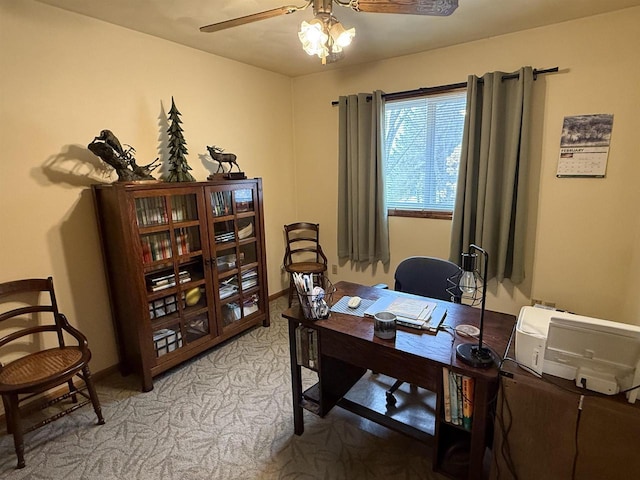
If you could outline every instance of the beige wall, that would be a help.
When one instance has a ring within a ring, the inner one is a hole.
[[[524,64],[539,68],[560,67],[560,73],[540,77],[535,84],[535,105],[530,179],[529,246],[528,278],[522,286],[492,284],[488,307],[514,313],[532,297],[556,303],[558,307],[587,315],[640,324],[640,306],[636,300],[639,281],[632,267],[639,268],[640,260],[633,249],[639,247],[640,164],[638,139],[640,100],[638,52],[640,48],[640,8],[636,7],[616,13],[589,18],[342,70],[294,78],[295,152],[297,171],[299,217],[321,223],[324,247],[332,264],[338,264],[336,247],[337,189],[337,109],[330,104],[341,95],[380,89],[389,92],[460,82],[472,73],[479,75],[493,70],[514,71]],[[593,113],[614,113],[613,133],[606,179],[559,179],[555,177],[563,116]],[[357,272],[348,264],[339,266],[338,279],[347,279],[363,283],[392,282],[393,271],[400,260],[410,255],[448,256],[450,221],[390,218],[391,261],[389,270],[378,268]]]
[[[271,293],[281,290],[282,226],[294,217],[294,192],[278,186],[293,184],[291,79],[31,1],[0,0],[0,116],[2,123],[0,130],[1,173],[0,178],[0,281],[53,275],[61,309],[88,337],[94,356],[93,369],[97,371],[116,364],[117,358],[93,207],[89,184],[116,179],[100,176],[101,161],[85,147],[103,128],[111,129],[122,142],[135,146],[138,163],[145,164],[166,153],[160,140],[167,128],[166,117],[173,95],[181,115],[193,176],[204,181],[210,172],[203,165],[208,145],[219,145],[236,154],[241,167],[252,177],[263,177],[269,281]]]
[[[323,243],[332,264],[337,264],[336,246],[337,148],[337,111],[331,104],[339,95],[376,89],[395,91],[465,81],[467,74],[497,70],[512,71],[526,64],[541,68],[560,66],[562,73],[541,77],[535,85],[536,112],[532,146],[529,277],[521,288],[493,285],[489,307],[514,313],[533,296],[580,313],[640,324],[639,276],[632,273],[640,267],[640,254],[631,250],[640,243],[638,135],[640,103],[639,76],[640,8],[362,66],[291,79],[30,1],[0,0],[0,150],[2,157],[0,187],[0,280],[54,275],[62,308],[89,337],[96,372],[117,362],[89,184],[113,179],[99,176],[100,162],[85,147],[102,128],[112,129],[122,142],[135,146],[140,164],[167,154],[160,143],[172,94],[181,113],[192,172],[197,179],[206,179],[206,145],[218,144],[235,153],[246,173],[264,178],[266,230],[270,294],[276,293],[286,286],[280,267],[283,246],[282,225],[299,219],[321,222]],[[561,123],[565,114],[614,113],[614,127],[607,179],[555,179]],[[406,255],[448,256],[450,221],[390,218],[392,261],[389,268],[358,272],[343,264],[332,278],[370,283],[391,282],[393,269]]]

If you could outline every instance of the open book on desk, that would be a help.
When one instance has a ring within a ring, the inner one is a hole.
[[[393,294],[383,296],[365,310],[364,315],[371,317],[380,312],[384,311],[394,313],[397,318],[397,323],[405,326],[431,332],[436,332],[446,315],[446,309],[438,304],[423,297],[402,292],[388,292]]]

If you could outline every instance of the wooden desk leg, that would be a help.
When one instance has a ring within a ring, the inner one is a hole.
[[[486,427],[488,419],[489,399],[489,386],[487,382],[476,380],[475,391],[475,402],[473,413],[473,419],[471,440],[469,462],[469,478],[473,479],[478,478],[483,478],[483,463],[486,444]]]
[[[292,396],[294,423],[294,432],[296,435],[300,435],[304,432],[303,409],[301,402],[302,400],[302,390],[301,367],[297,364],[296,351],[296,343],[295,330],[298,325],[296,321],[288,320],[289,326],[289,340],[290,354],[291,374]]]

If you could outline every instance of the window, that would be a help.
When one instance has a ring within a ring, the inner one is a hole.
[[[384,158],[385,192],[389,215],[420,216],[451,218],[455,200],[466,105],[466,89],[459,89],[431,95],[394,100],[387,100],[385,104],[385,147]]]

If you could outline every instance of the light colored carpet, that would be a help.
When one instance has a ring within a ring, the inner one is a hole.
[[[63,480],[86,479],[196,480],[205,479],[345,479],[439,479],[444,478],[431,472],[431,449],[382,427],[366,429],[366,424],[336,407],[324,420],[305,411],[305,433],[301,436],[294,435],[293,428],[287,322],[280,315],[286,305],[286,298],[281,298],[271,302],[271,328],[257,327],[229,342],[215,348],[155,379],[153,392],[141,393],[139,380],[134,376],[123,378],[115,373],[97,384],[106,424],[98,427],[92,407],[87,406],[25,436],[26,468],[14,470],[16,462],[12,436],[3,431],[0,441],[0,479],[58,479]],[[303,383],[311,385],[315,381],[313,372],[306,372]]]

